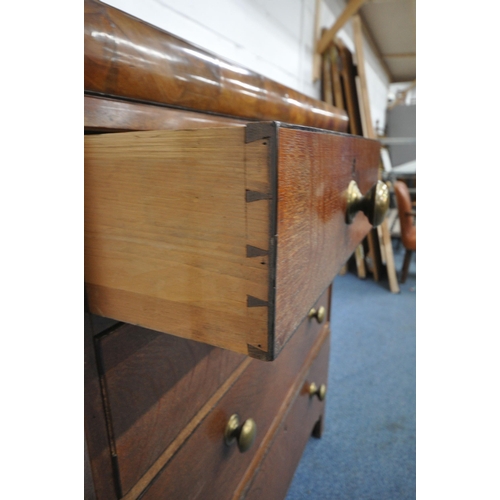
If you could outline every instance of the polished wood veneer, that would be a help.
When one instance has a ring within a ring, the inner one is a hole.
[[[244,360],[244,356],[225,350],[217,349],[202,343],[186,342],[169,335],[126,324],[98,339],[97,345],[103,368],[103,375],[107,390],[107,403],[112,424],[122,492],[127,493],[186,426],[208,400]],[[186,404],[179,405],[180,400]]]
[[[371,227],[361,212],[350,226],[345,223],[347,185],[354,178],[364,194],[377,180],[379,146],[377,142],[327,131],[267,122],[238,127],[190,130],[141,132],[88,136],[85,141],[85,275],[90,312],[268,360],[276,357],[315,302]]]
[[[363,195],[378,181],[379,143],[353,137],[319,131],[280,126],[277,130],[277,223],[275,319],[275,348],[278,353],[303,317],[309,310],[315,298],[328,286],[355,249],[372,227],[363,213],[358,213],[353,223],[349,225],[345,223],[346,205],[345,194],[350,181],[355,179]]]
[[[99,361],[100,385],[105,396],[99,406],[107,417],[114,477],[106,483],[107,487],[99,498],[115,498],[112,490],[116,487],[116,498],[135,499],[148,492],[144,498],[164,498],[166,490],[175,498],[194,498],[198,490],[203,491],[205,497],[230,498],[233,491],[238,497],[255,478],[260,465],[272,444],[283,419],[298,396],[303,397],[311,381],[325,383],[328,355],[330,288],[324,292],[315,305],[327,309],[326,322],[322,324],[304,319],[283,355],[273,363],[267,363],[206,345],[125,324],[112,327],[95,337],[95,351]],[[232,413],[238,413],[243,419],[253,417],[257,423],[257,438],[251,450],[242,454],[235,445],[227,447],[223,438],[225,424]],[[310,396],[308,423],[298,433],[303,441],[307,438],[323,411],[324,403]],[[99,464],[97,478],[102,480],[105,471],[107,446],[103,446],[97,463],[95,454],[91,454],[95,465]],[[89,446],[94,451],[99,433],[89,432]],[[319,362],[322,372],[311,379],[308,373]],[[87,385],[88,394],[100,395],[99,388]],[[191,473],[187,475],[182,471],[190,463]],[[191,478],[198,469],[195,482]]]
[[[324,383],[328,364],[329,327],[325,325],[318,334],[303,334],[294,338],[283,356],[274,362],[264,364],[257,360],[252,360],[248,367],[177,453],[152,482],[140,498],[146,500],[156,500],[162,498],[174,498],[195,499],[202,493],[202,498],[225,499],[243,497],[249,481],[254,478],[284,418],[288,413],[294,400],[304,395],[308,382],[304,377],[316,362],[320,367],[315,371]],[[236,412],[244,419],[252,417],[257,424],[257,438],[252,448],[244,453],[239,452],[236,446],[227,446],[221,438],[230,415]],[[324,410],[324,403],[310,397],[311,404],[307,405],[312,420],[297,433],[302,441],[310,435],[315,423]],[[186,474],[186,464],[190,464],[188,474]],[[304,358],[304,351],[309,354]]]
[[[87,95],[84,97],[85,127],[86,132],[113,132],[133,130],[178,130],[188,128],[198,128],[238,126],[245,126],[248,122],[247,120],[225,117],[192,111],[180,110],[174,108],[161,106],[153,106],[145,104]]]
[[[318,100],[309,97],[252,71],[220,58],[162,30],[141,21],[117,9],[92,0],[85,0],[85,92],[125,98],[150,103],[165,104],[182,108],[256,120],[279,120],[297,124],[341,131],[347,130],[348,120],[345,112]]]
[[[324,413],[324,402],[308,395],[310,382],[325,383],[327,379],[329,332],[328,326],[305,322],[287,348],[286,354],[273,364],[247,358],[233,371],[207,402],[180,431],[166,449],[158,454],[156,461],[145,468],[141,461],[146,447],[151,446],[155,431],[159,437],[175,422],[177,413],[190,411],[188,401],[196,395],[202,381],[213,377],[215,366],[206,371],[201,360],[189,368],[186,377],[182,375],[184,357],[169,356],[174,375],[166,378],[183,384],[183,398],[174,386],[151,405],[140,406],[145,397],[134,398],[133,393],[117,392],[115,384],[109,384],[109,370],[103,369],[101,382],[104,398],[100,403],[101,411],[110,416],[109,425],[93,421],[92,407],[86,406],[86,421],[92,425],[86,437],[91,452],[86,458],[86,498],[135,500],[141,498],[162,500],[167,492],[173,498],[210,498],[246,498],[247,493],[255,490],[254,483],[261,485],[263,497],[275,500],[280,496],[272,496],[277,491],[285,492],[293,474],[295,463],[312,431],[317,437]],[[244,418],[256,418],[258,438],[249,452],[240,453],[235,445],[227,446],[222,438],[229,415],[236,411]],[[117,421],[124,418],[131,419],[139,432],[129,444],[129,454],[125,457],[120,451],[120,425]],[[135,327],[135,351],[129,344],[125,350],[131,357],[143,356],[141,345],[146,345],[155,332],[149,332],[144,341],[142,330]],[[162,384],[161,379],[155,383],[148,375],[141,383],[142,370],[136,370],[135,388]],[[197,348],[195,342],[173,337],[174,351]],[[126,470],[132,471],[132,464],[138,467],[138,480],[131,487]],[[110,450],[99,437],[99,429],[105,431],[107,426],[111,439]],[[109,398],[123,398],[120,411],[126,415],[119,415],[109,402]],[[156,419],[150,420],[156,426],[156,430],[142,426],[144,417],[149,418],[156,413]],[[86,385],[86,394],[98,397],[102,394],[96,387]],[[153,364],[149,371],[161,378],[162,366]],[[170,410],[161,414],[163,399],[171,399]],[[289,425],[293,434],[291,441],[282,435]],[[127,356],[119,352],[122,365],[127,365]],[[214,348],[213,351],[233,356],[238,355]],[[94,447],[102,442],[101,452],[96,455]],[[331,296],[329,292],[319,302],[329,301]],[[272,475],[272,467],[278,467],[280,473]],[[143,364],[147,365],[150,354],[143,357]],[[107,477],[106,468],[112,473]],[[127,463],[135,454],[135,459]]]
[[[273,500],[285,498],[287,491],[300,460],[302,453],[310,437],[309,433],[303,431],[313,429],[314,437],[321,437],[324,414],[324,403],[315,397],[310,397],[308,390],[311,383],[325,383],[328,379],[328,360],[330,352],[329,343],[329,336],[322,345],[306,377],[293,405],[284,417],[264,454],[263,458],[254,472],[251,480],[245,482],[237,493],[236,498],[248,500]]]

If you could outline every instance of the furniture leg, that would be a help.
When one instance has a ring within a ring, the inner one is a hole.
[[[411,262],[411,258],[413,251],[411,250],[406,250],[403,266],[401,273],[401,278],[400,280],[401,284],[404,284],[407,278],[408,271],[410,262]]]

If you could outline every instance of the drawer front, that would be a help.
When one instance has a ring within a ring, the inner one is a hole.
[[[253,478],[241,493],[240,498],[250,500],[279,500],[285,498],[287,491],[299,462],[304,449],[313,431],[315,436],[319,437],[325,417],[325,400],[320,401],[318,397],[310,397],[309,388],[312,382],[319,387],[323,384],[327,384],[328,376],[329,348],[329,338],[328,338],[313,363],[308,373],[301,390],[281,425],[264,459],[258,468]]]
[[[104,376],[106,394],[122,493],[127,493],[217,390],[241,364],[245,357],[232,352],[129,325],[125,325],[97,340]]]
[[[283,417],[298,392],[302,393],[304,376],[312,362],[327,345],[326,341],[329,336],[328,324],[320,325],[306,320],[301,326],[280,358],[272,363],[264,363],[258,360],[253,360],[239,378],[167,464],[162,471],[152,482],[141,499],[180,498],[184,500],[213,498],[220,500],[232,498],[243,480],[247,469],[253,469],[272,439]],[[251,418],[256,422],[257,432],[254,444],[248,451],[241,453],[235,443],[227,445],[224,440],[224,431],[230,417],[236,413],[242,421]]]
[[[356,181],[362,194],[366,194],[378,181],[379,143],[357,137],[293,128],[279,127],[277,131],[277,215],[276,284],[274,328],[274,349],[278,352],[320,294],[329,284],[355,249],[372,227],[363,213],[359,212],[351,224],[346,224],[346,193],[351,180]]]

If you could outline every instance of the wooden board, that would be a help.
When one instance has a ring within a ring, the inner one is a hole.
[[[203,113],[160,106],[153,106],[145,104],[93,96],[84,96],[84,102],[85,132],[107,132],[149,130],[177,130],[187,128],[196,128],[240,126],[244,126],[248,121]]]
[[[331,77],[334,97],[333,102],[336,107],[340,109],[345,110],[344,90],[342,86],[339,67],[340,59],[337,48],[334,44],[329,51],[331,70]]]
[[[348,130],[350,134],[357,135],[363,135],[361,127],[361,122],[360,113],[355,81],[356,73],[356,68],[353,62],[352,55],[348,48],[338,39],[337,44],[340,60],[340,76],[344,90],[346,109],[349,119],[349,125]]]
[[[326,54],[322,59],[322,100],[328,103],[332,105],[334,97],[332,83],[332,76],[329,57]]]
[[[350,0],[341,14],[337,18],[331,28],[325,31],[322,35],[321,39],[318,41],[316,51],[322,53],[328,48],[329,44],[333,41],[335,36],[349,19],[358,11],[361,6],[366,0]]]
[[[127,324],[98,339],[97,343],[99,356],[102,360],[103,376],[107,389],[106,403],[114,435],[117,463],[122,493],[127,493],[173,441],[246,358],[235,353]],[[189,404],[177,404],[182,400],[188,400]]]
[[[119,484],[116,480],[115,470],[116,462],[116,456],[113,437],[110,431],[103,402],[105,395],[99,367],[99,361],[94,346],[93,331],[89,314],[85,312],[84,327],[84,334],[85,368],[84,372],[85,392],[84,406],[85,412],[84,426],[85,440],[86,480],[85,485],[85,498],[91,499],[92,497],[105,498],[111,500],[117,500],[121,495]]]
[[[248,343],[267,352],[267,309],[248,306],[249,297],[268,301],[269,269],[267,256],[247,257],[248,247],[268,251],[270,227],[267,201],[247,206],[245,192],[270,192],[266,181],[268,146],[264,141],[245,144],[243,128],[140,132],[86,137],[85,164],[85,272],[90,308],[93,313],[244,353],[248,353]],[[245,166],[253,171],[245,177]]]
[[[361,22],[360,18],[356,15],[352,19],[356,52],[358,76],[359,76],[359,86],[360,90],[359,94],[360,106],[364,118],[363,135],[369,138],[376,139],[376,135],[373,126],[369,99],[365,64]]]

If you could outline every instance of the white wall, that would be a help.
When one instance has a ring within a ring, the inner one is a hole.
[[[314,98],[320,98],[320,83],[312,81],[315,0],[123,0],[105,0],[106,3],[133,15],[220,56]],[[379,128],[385,126],[385,111],[387,100],[388,83],[376,59],[365,43],[365,57],[367,61],[368,90],[370,95],[373,123],[379,122]],[[345,0],[327,0],[328,6],[323,0],[321,7],[321,25],[328,29],[345,7]],[[350,50],[354,52],[351,26],[346,26],[339,35]]]
[[[399,92],[406,91],[414,82],[399,82],[397,83],[392,83],[389,85],[388,98],[388,103],[392,103],[398,96]],[[405,105],[416,105],[416,87],[412,87],[407,93],[404,102]]]

